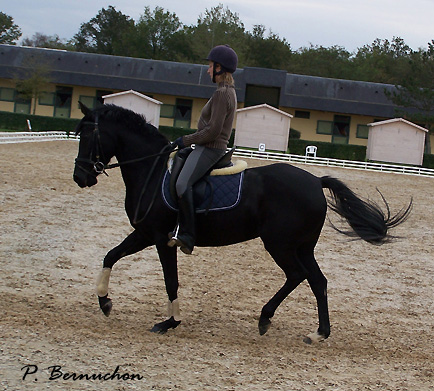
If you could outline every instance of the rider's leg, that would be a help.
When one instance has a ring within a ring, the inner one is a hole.
[[[194,184],[206,174],[211,168],[224,154],[225,150],[212,149],[201,146],[197,146],[189,155],[179,176],[176,185],[176,189],[179,199],[179,224],[175,231],[173,236],[167,244],[171,247],[175,245],[180,246],[182,251],[191,255],[195,241],[195,221],[193,199],[193,193],[192,188]]]

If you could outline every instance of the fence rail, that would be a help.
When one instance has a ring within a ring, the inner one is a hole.
[[[234,153],[235,156],[246,157],[255,159],[296,163],[325,166],[346,168],[372,171],[422,176],[434,178],[434,169],[431,169],[414,166],[395,165],[384,163],[378,163],[344,160],[307,156],[296,155],[280,153],[262,152],[251,150],[236,149]]]
[[[328,158],[317,157],[288,154],[272,152],[262,152],[253,150],[235,149],[234,156],[264,160],[277,161],[334,167],[392,173],[421,176],[434,178],[434,169],[425,168],[413,166],[395,165],[384,163],[378,163],[343,160]],[[9,143],[30,142],[60,140],[80,140],[72,133],[61,131],[48,131],[46,132],[0,132],[0,143]]]
[[[74,135],[76,134],[63,131],[48,131],[44,132],[0,132],[0,143],[9,143],[32,142],[44,141],[63,140],[67,139],[72,140],[76,140],[80,139]]]

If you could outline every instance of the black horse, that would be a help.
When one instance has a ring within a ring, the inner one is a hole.
[[[319,178],[301,169],[285,163],[278,163],[262,167],[247,169],[244,174],[242,191],[243,197],[234,209],[197,215],[197,246],[224,246],[260,237],[266,249],[286,275],[286,282],[262,309],[259,322],[259,331],[262,336],[272,324],[270,320],[281,303],[302,281],[307,280],[317,300],[319,323],[318,331],[304,338],[307,343],[323,340],[329,336],[330,330],[327,297],[327,282],[316,261],[314,251],[326,217],[327,203],[322,188],[328,188],[331,194],[329,206],[346,220],[352,230],[339,232],[358,237],[373,244],[381,244],[390,238],[389,229],[405,221],[410,212],[412,203],[391,217],[387,202],[383,199],[387,209],[385,214],[376,204],[359,198],[342,182],[331,177]],[[84,116],[76,130],[80,137],[79,150],[74,172],[74,180],[81,187],[91,187],[97,183],[97,176],[109,168],[119,167],[126,187],[125,209],[134,230],[122,243],[108,252],[103,261],[103,268],[97,284],[97,292],[101,309],[108,316],[113,305],[107,294],[111,269],[120,258],[138,252],[151,245],[156,245],[162,266],[169,303],[168,319],[153,326],[152,331],[162,333],[179,325],[177,250],[167,246],[168,234],[176,224],[177,214],[165,205],[161,195],[162,174],[166,166],[168,152],[172,150],[170,142],[141,116],[129,110],[112,105],[105,105],[93,111],[81,105]],[[110,159],[115,156],[118,162],[114,164],[109,164]]]

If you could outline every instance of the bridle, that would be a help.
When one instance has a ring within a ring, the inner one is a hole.
[[[174,150],[174,146],[170,144],[165,145],[159,153],[125,161],[111,164],[105,164],[101,159],[105,160],[101,142],[98,117],[98,113],[95,113],[95,122],[87,121],[83,121],[82,124],[90,124],[94,126],[92,141],[89,158],[80,158],[78,156],[75,160],[75,166],[89,175],[96,177],[103,172],[108,177],[106,170],[116,168],[124,165],[131,164],[152,158],[156,158],[149,172],[139,197],[133,221],[133,224],[137,224],[144,220],[152,207],[155,200],[158,189],[158,186],[156,186],[151,202],[144,216],[139,219],[138,216],[139,209],[142,198],[145,193],[151,178],[157,166],[159,160],[161,156],[170,154]],[[90,171],[79,164],[80,162],[93,165],[92,171]],[[160,179],[161,181],[166,167],[163,164],[163,169],[160,175]],[[94,161],[91,156],[96,156]]]
[[[89,158],[81,158],[77,157],[75,160],[76,167],[87,173],[96,177],[98,175],[103,173],[108,176],[106,170],[116,168],[128,164],[139,162],[150,158],[157,157],[168,154],[173,151],[174,147],[170,144],[164,146],[162,150],[158,153],[138,158],[111,164],[104,164],[100,157],[104,160],[104,154],[102,148],[99,126],[98,115],[96,113],[94,122],[90,121],[83,121],[82,124],[90,124],[94,126],[93,135],[92,147],[90,151]],[[93,171],[88,170],[79,164],[81,162],[93,165]],[[91,159],[94,154],[95,156],[95,160]]]
[[[108,176],[105,170],[109,168],[100,160],[102,148],[100,136],[99,127],[98,114],[95,114],[95,122],[87,121],[83,121],[82,124],[90,124],[94,125],[92,147],[90,150],[89,158],[82,158],[78,157],[75,159],[75,163],[76,167],[80,169],[86,173],[90,175],[97,176],[102,173]],[[80,162],[89,164],[93,165],[93,171],[88,170],[78,163]],[[96,160],[91,159],[94,154]]]

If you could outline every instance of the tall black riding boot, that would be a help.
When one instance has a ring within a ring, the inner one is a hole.
[[[182,252],[186,254],[191,254],[193,250],[195,242],[195,215],[193,199],[193,191],[191,186],[178,201],[179,207],[179,224],[168,243],[171,248],[175,245],[179,246]]]

